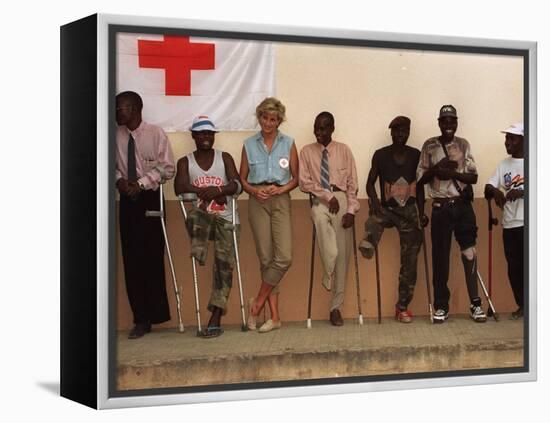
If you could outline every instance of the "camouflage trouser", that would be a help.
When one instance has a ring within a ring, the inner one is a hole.
[[[412,299],[417,277],[417,258],[422,242],[422,232],[420,228],[417,209],[415,204],[410,204],[403,207],[381,207],[381,214],[369,216],[365,224],[365,232],[364,239],[372,245],[372,248],[378,244],[385,228],[397,227],[400,238],[400,254],[401,264],[399,278],[399,297],[396,306],[403,310],[405,310]]]
[[[191,237],[191,256],[195,258],[200,265],[204,265],[206,260],[208,249],[208,241],[213,239],[214,243],[215,255],[213,269],[213,286],[208,306],[208,310],[212,312],[214,306],[221,309],[224,316],[227,311],[227,303],[232,285],[232,278],[235,259],[233,244],[232,226],[231,222],[211,214],[209,214],[198,208],[194,208],[188,213],[187,228]],[[240,229],[240,225],[237,225],[237,237],[239,237]]]

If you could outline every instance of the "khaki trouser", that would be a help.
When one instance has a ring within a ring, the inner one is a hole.
[[[332,295],[330,307],[330,311],[340,308],[344,300],[344,291],[347,278],[348,265],[352,247],[352,228],[344,229],[342,226],[342,218],[347,211],[347,200],[345,192],[333,192],[340,205],[338,214],[332,214],[329,212],[328,205],[315,198],[311,210],[312,219],[315,225],[319,249],[322,262],[324,267],[323,284],[326,288],[330,288]]]
[[[292,257],[291,212],[290,194],[286,193],[274,196],[262,203],[253,197],[249,199],[248,204],[249,220],[256,245],[256,249],[260,262],[262,281],[274,286],[272,293],[278,292],[278,285],[284,275],[291,265]]]

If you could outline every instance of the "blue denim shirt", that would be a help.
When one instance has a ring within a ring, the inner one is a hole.
[[[249,167],[249,172],[247,180],[250,184],[271,183],[283,185],[289,182],[291,178],[290,165],[290,150],[295,140],[279,131],[274,142],[270,153],[266,147],[262,136],[261,131],[243,141],[247,156]]]

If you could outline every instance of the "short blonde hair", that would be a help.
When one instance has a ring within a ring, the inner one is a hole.
[[[261,116],[265,113],[276,113],[279,118],[280,122],[283,122],[286,118],[285,114],[286,108],[281,101],[274,97],[266,97],[256,108],[256,116],[259,121]]]

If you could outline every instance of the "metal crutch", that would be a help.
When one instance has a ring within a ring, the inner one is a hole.
[[[425,229],[426,228],[422,227],[422,244],[424,260],[425,271],[428,301],[428,309],[431,323],[433,323],[433,310],[431,293],[430,282],[429,269],[428,264],[427,249],[425,233]]]
[[[194,288],[195,300],[196,313],[197,321],[197,336],[200,336],[202,332],[200,312],[198,282],[196,261],[195,257],[191,256]],[[179,201],[181,210],[184,217],[185,223],[187,224],[188,213],[185,207],[184,202],[191,202],[197,200],[197,195],[194,193],[185,193],[178,196]],[[189,239],[191,242],[191,238],[189,235]]]
[[[180,296],[174,267],[167,233],[165,219],[165,214],[163,198],[164,198],[163,191],[163,187],[164,181],[161,181],[159,188],[160,205],[159,210],[147,210],[145,213],[146,217],[159,217],[161,222],[162,229],[165,241],[166,249],[169,261],[172,277],[177,306],[177,310],[179,326],[179,332],[184,333],[184,327],[182,322]]]
[[[357,253],[356,235],[355,226],[355,221],[352,227],[353,235],[353,243],[354,257],[355,269],[356,287],[357,293],[358,315],[358,319],[359,325],[363,325],[363,317],[361,307],[360,285],[359,272]]]
[[[378,316],[377,314],[378,324],[381,324],[381,303],[380,280],[380,269],[379,260],[378,247],[378,243],[376,243],[375,247],[375,267],[376,269],[377,299]],[[372,204],[370,199],[368,200],[369,212],[369,216],[372,215]]]
[[[380,281],[380,267],[379,262],[378,245],[376,245],[375,248],[375,262],[376,272],[377,294],[378,320],[378,324],[381,324],[381,302]]]
[[[237,237],[236,230],[236,197],[232,195],[232,227],[233,239],[234,251],[236,263],[238,280],[239,290],[239,295],[241,312],[242,322],[241,331],[246,332],[248,328],[245,315],[243,293],[241,273],[239,257]]]
[[[313,221],[312,228],[312,241],[311,258],[310,275],[310,279],[308,301],[307,329],[309,329],[312,327],[311,322],[311,315],[312,293],[313,287],[314,269],[315,249],[316,229]],[[310,209],[313,205],[313,200],[312,194],[309,194]]]
[[[493,317],[495,321],[499,321],[499,316],[495,309],[489,294],[487,290],[480,274],[478,270],[477,273],[478,280],[486,298],[489,305],[490,310],[492,310],[492,317]]]

